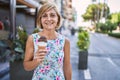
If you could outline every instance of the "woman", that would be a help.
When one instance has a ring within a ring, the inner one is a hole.
[[[32,79],[33,80],[71,80],[72,73],[70,61],[70,43],[68,39],[67,39],[62,35],[56,32],[56,28],[57,30],[60,26],[61,22],[61,17],[59,12],[58,11],[56,5],[52,3],[45,3],[40,9],[38,13],[37,22],[37,26],[38,26],[43,29],[41,32],[36,33],[29,36],[26,45],[26,49],[24,61],[24,66],[25,70],[30,71],[34,69],[34,73]],[[40,36],[45,36],[47,39],[47,45],[46,49],[43,50],[38,50],[37,43],[38,38],[42,37]],[[42,54],[41,52],[42,51]]]

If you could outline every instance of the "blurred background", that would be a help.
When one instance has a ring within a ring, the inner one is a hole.
[[[71,53],[72,75],[72,80],[120,80],[120,75],[119,77],[120,71],[120,39],[120,1],[118,0],[0,0],[0,80],[21,80],[22,76],[24,78],[22,80],[27,80],[24,77],[28,76],[32,74],[32,72],[24,73],[25,72],[22,68],[24,67],[20,63],[20,67],[18,63],[23,61],[24,56],[25,46],[28,35],[40,31],[40,30],[36,25],[36,21],[38,10],[42,5],[48,1],[54,2],[57,5],[63,19],[63,22],[61,27],[58,31],[59,33],[64,35],[69,38],[71,45]],[[85,50],[85,53],[81,52]],[[15,71],[14,75],[12,73]],[[17,63],[18,64],[14,64],[12,63]],[[23,75],[23,74],[27,74],[28,75]],[[19,66],[18,68],[16,67]]]

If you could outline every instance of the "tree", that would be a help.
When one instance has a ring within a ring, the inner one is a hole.
[[[103,18],[103,17],[106,18],[107,18],[107,16],[109,13],[109,6],[108,8],[107,4],[103,3],[98,3],[100,4],[92,4],[88,5],[86,12],[82,15],[82,16],[85,22],[86,21],[90,21],[94,23],[99,22],[99,20]]]
[[[118,13],[112,13],[110,16],[109,20],[113,23],[120,23],[120,12]]]
[[[109,15],[109,20],[113,23],[118,25],[120,30],[120,12],[116,13],[113,13]]]

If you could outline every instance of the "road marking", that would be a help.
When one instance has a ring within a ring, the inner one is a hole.
[[[119,69],[119,67],[109,58],[107,58],[108,62],[109,62],[114,66]]]
[[[91,80],[92,79],[90,73],[89,69],[85,70],[84,71],[84,76],[85,80]]]

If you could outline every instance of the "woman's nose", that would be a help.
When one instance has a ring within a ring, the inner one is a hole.
[[[51,20],[51,17],[49,16],[48,15],[47,20]]]

